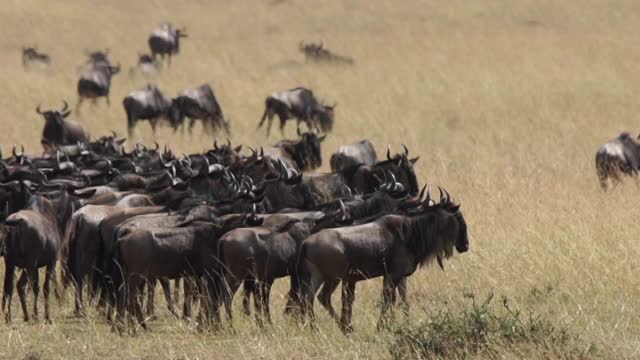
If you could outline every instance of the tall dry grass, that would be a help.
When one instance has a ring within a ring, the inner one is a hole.
[[[595,176],[594,155],[597,146],[624,129],[638,131],[640,80],[640,48],[636,39],[640,26],[640,4],[636,1],[574,1],[531,0],[382,2],[378,1],[182,1],[23,1],[9,1],[0,6],[0,69],[1,143],[6,154],[12,143],[24,143],[30,152],[38,152],[42,121],[34,111],[35,106],[59,107],[63,98],[76,103],[75,87],[84,49],[110,48],[111,58],[123,65],[124,72],[113,79],[111,108],[102,102],[72,115],[98,135],[112,129],[125,133],[125,117],[120,102],[127,92],[145,85],[146,80],[125,75],[139,51],[146,50],[146,34],[162,20],[188,26],[189,36],[171,67],[155,80],[169,95],[204,82],[211,83],[225,112],[232,119],[233,143],[268,144],[277,140],[255,130],[267,93],[300,85],[310,87],[324,100],[338,102],[336,128],[324,144],[325,161],[336,146],[365,137],[373,141],[383,155],[386,144],[406,144],[413,154],[421,154],[417,168],[420,181],[444,185],[461,202],[469,228],[472,251],[447,261],[445,273],[434,267],[419,271],[410,279],[411,318],[425,318],[425,310],[446,304],[455,309],[465,306],[464,292],[485,296],[490,291],[508,296],[513,306],[542,315],[564,325],[598,350],[594,357],[631,358],[640,354],[640,290],[637,278],[639,245],[637,236],[640,207],[635,204],[640,190],[631,180],[611,193],[601,193]],[[236,318],[235,333],[203,334],[163,313],[152,325],[153,331],[132,338],[115,336],[96,313],[87,320],[71,319],[71,297],[55,308],[54,325],[24,324],[18,319],[10,326],[0,325],[0,358],[19,358],[29,353],[48,358],[139,358],[154,359],[257,358],[388,358],[389,333],[375,331],[380,282],[375,280],[358,284],[354,314],[356,334],[345,338],[321,308],[319,332],[304,331],[280,315],[287,284],[279,280],[273,293],[274,326],[259,331],[250,319]],[[299,40],[322,40],[332,50],[356,58],[355,67],[309,66],[296,50]],[[203,151],[213,139],[198,132],[191,137],[162,129],[156,139],[180,151]],[[36,44],[54,58],[48,70],[23,71],[19,61],[22,44]],[[527,344],[469,356],[542,358],[561,356]],[[134,140],[152,141],[150,130],[145,123],[137,128]],[[14,298],[14,314],[20,313]],[[296,134],[292,125],[286,135]]]

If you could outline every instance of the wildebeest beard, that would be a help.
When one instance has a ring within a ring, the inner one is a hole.
[[[439,266],[443,255],[451,256],[453,244],[445,244],[439,243],[436,234],[438,230],[438,218],[440,215],[436,212],[427,212],[429,213],[412,216],[408,218],[403,222],[401,230],[401,235],[407,246],[415,257],[417,265],[421,267],[425,266],[435,258],[439,258]]]

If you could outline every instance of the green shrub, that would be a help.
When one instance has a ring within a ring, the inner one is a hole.
[[[481,352],[496,353],[500,348],[529,344],[555,357],[566,357],[577,358],[588,357],[595,354],[595,347],[584,343],[577,337],[571,334],[566,326],[557,325],[539,315],[531,313],[524,317],[519,310],[514,310],[509,306],[507,298],[502,297],[502,307],[493,305],[493,294],[490,294],[484,302],[477,304],[473,295],[467,295],[471,300],[470,304],[458,313],[454,313],[448,308],[427,314],[426,320],[401,325],[392,330],[392,338],[389,349],[394,359],[415,358],[458,357]]]

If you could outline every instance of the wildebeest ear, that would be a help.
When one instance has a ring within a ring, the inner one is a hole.
[[[234,149],[235,152],[239,153],[242,149],[243,145],[240,145],[235,148]]]
[[[410,159],[411,164],[413,165],[419,160],[420,156],[415,157],[417,158]]]
[[[86,190],[79,193],[76,190],[72,191],[72,195],[84,199],[90,198],[94,196],[97,190],[98,189],[92,189],[90,190]]]
[[[126,138],[121,138],[123,139],[116,140],[116,143],[119,145],[121,145],[125,143],[126,142]]]
[[[321,142],[325,140],[327,135],[324,135],[318,138],[319,142]]]

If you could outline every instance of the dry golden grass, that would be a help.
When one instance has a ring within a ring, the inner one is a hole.
[[[417,168],[421,181],[444,185],[462,203],[470,234],[471,252],[447,261],[445,273],[434,267],[419,271],[409,280],[413,319],[424,318],[424,309],[446,302],[455,309],[465,304],[463,291],[484,295],[491,291],[508,296],[513,306],[539,313],[560,324],[569,324],[571,332],[599,348],[595,356],[610,358],[640,357],[640,291],[637,275],[640,246],[637,235],[640,207],[634,204],[640,190],[632,181],[605,195],[598,188],[593,161],[597,146],[623,129],[637,131],[640,85],[640,48],[636,45],[640,21],[639,1],[556,0],[424,1],[405,2],[353,1],[306,2],[295,0],[271,1],[64,1],[8,1],[0,7],[3,35],[0,42],[2,128],[0,141],[6,153],[12,143],[24,143],[30,151],[38,152],[42,121],[34,111],[36,104],[57,108],[65,98],[75,105],[77,76],[84,49],[111,48],[111,58],[123,64],[124,72],[113,79],[111,108],[102,101],[93,109],[88,104],[77,118],[97,135],[112,129],[125,133],[125,117],[120,102],[127,92],[145,84],[144,78],[129,79],[126,73],[140,50],[147,50],[146,34],[162,20],[187,25],[190,36],[170,68],[156,80],[169,95],[202,82],[211,83],[225,112],[232,118],[233,143],[266,144],[276,141],[255,130],[267,93],[300,85],[307,86],[329,102],[338,101],[336,128],[324,144],[325,161],[337,145],[363,138],[372,139],[383,155],[387,142],[397,149],[402,142],[421,157]],[[206,359],[211,358],[387,358],[388,332],[375,332],[380,281],[359,283],[354,315],[356,334],[344,338],[321,308],[319,332],[313,334],[282,318],[283,297],[288,287],[280,280],[271,299],[276,324],[259,331],[250,319],[236,318],[236,333],[202,334],[162,312],[151,331],[132,338],[115,336],[96,313],[87,320],[71,319],[71,294],[63,305],[54,305],[54,325],[22,324],[15,297],[13,325],[0,325],[0,358],[15,359],[30,353],[46,358]],[[296,48],[299,40],[323,40],[330,50],[356,58],[356,67],[308,66]],[[20,62],[20,46],[34,43],[53,57],[53,67],[44,71],[23,71]],[[163,129],[156,139],[182,151],[201,151],[213,140],[199,133],[191,137]],[[526,344],[478,357],[532,358],[557,357]],[[153,140],[147,124],[138,127],[135,139]],[[535,296],[536,289],[550,289],[545,297]],[[286,133],[291,137],[296,129],[291,124]]]

